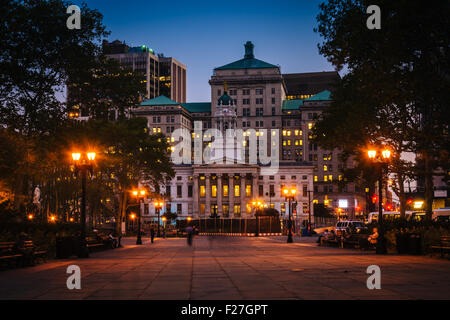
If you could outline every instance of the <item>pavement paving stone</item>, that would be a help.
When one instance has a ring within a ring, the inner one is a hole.
[[[29,268],[0,271],[0,299],[147,299],[151,300],[170,299],[232,300],[253,299],[261,300],[274,299],[374,299],[450,299],[450,261],[436,257],[399,255],[395,254],[383,255],[347,249],[318,247],[313,237],[294,237],[295,244],[285,244],[285,237],[236,238],[232,237],[195,237],[193,247],[187,247],[185,239],[157,239],[153,245],[145,237],[143,246],[135,246],[135,239],[123,238],[123,248],[90,254],[90,259],[74,259],[55,260]],[[67,275],[66,270],[68,265],[78,265],[81,269],[82,290],[69,290],[66,286]],[[366,285],[368,276],[366,272],[368,265],[378,265],[381,269],[381,290],[369,290]]]

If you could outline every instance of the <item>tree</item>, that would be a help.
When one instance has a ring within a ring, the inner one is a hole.
[[[122,66],[118,60],[114,59],[109,59],[101,54],[90,66],[87,66],[83,72],[78,71],[69,77],[70,81],[68,85],[68,105],[72,107],[80,108],[82,116],[90,116],[96,119],[106,120],[116,118],[109,115],[117,111],[119,119],[124,119],[128,108],[136,105],[139,101],[140,97],[144,95],[146,89],[143,80],[143,75],[137,72]]]
[[[348,72],[337,87],[333,95],[334,103],[323,115],[322,120],[317,123],[315,132],[319,145],[339,147],[349,154],[362,154],[363,148],[370,144],[383,143],[392,147],[397,155],[393,160],[391,167],[396,174],[399,194],[404,193],[403,186],[405,178],[411,176],[411,164],[400,158],[403,153],[409,151],[416,153],[424,160],[424,171],[418,174],[425,176],[426,188],[427,218],[431,218],[433,184],[432,179],[433,171],[439,164],[438,157],[448,146],[448,121],[450,117],[448,105],[450,88],[449,63],[449,37],[450,23],[447,17],[450,12],[450,5],[448,1],[435,1],[428,3],[421,1],[380,1],[376,4],[381,8],[381,30],[371,30],[366,27],[368,1],[349,0],[345,1],[331,0],[320,5],[321,11],[317,18],[319,25],[317,30],[325,41],[319,45],[319,50],[339,70],[346,66]]]
[[[18,162],[15,170],[14,195],[16,208],[21,207],[24,200],[30,193],[33,176],[40,173],[40,160],[35,161],[39,149],[39,145],[46,137],[53,135],[65,117],[65,104],[58,99],[64,88],[68,75],[83,71],[84,64],[94,60],[100,48],[97,44],[107,33],[102,22],[102,15],[96,10],[89,9],[86,5],[81,6],[81,14],[83,18],[82,28],[78,30],[69,30],[66,26],[67,15],[66,10],[70,3],[59,0],[26,0],[22,1],[8,0],[1,2],[0,7],[0,68],[0,125],[11,132],[20,133],[20,148],[24,161]]]

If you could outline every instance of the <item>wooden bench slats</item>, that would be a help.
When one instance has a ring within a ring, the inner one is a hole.
[[[35,245],[32,240],[28,240],[23,242],[23,247],[19,249],[31,250],[29,254],[25,253],[21,253],[17,251],[16,242],[0,242],[0,261],[10,262],[15,261],[17,266],[22,265],[25,263],[29,263],[34,264],[35,258],[39,257],[45,259],[47,252],[46,250],[38,249]]]

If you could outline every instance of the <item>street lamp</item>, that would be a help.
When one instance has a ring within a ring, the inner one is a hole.
[[[142,245],[141,232],[141,212],[140,208],[141,200],[143,200],[146,194],[146,190],[144,189],[138,189],[132,191],[133,196],[137,198],[138,202],[138,207],[139,205],[138,212],[138,229],[137,236],[136,245]]]
[[[80,243],[79,258],[85,258],[89,257],[89,252],[86,243],[86,187],[87,173],[89,172],[93,175],[93,164],[96,156],[96,152],[89,152],[84,155],[78,152],[74,152],[76,153],[72,153],[72,158],[74,162],[76,171],[75,172],[76,175],[79,171],[81,173],[82,181],[81,211],[80,224],[81,228],[80,237]]]
[[[165,239],[166,231],[166,217],[163,216],[162,219],[164,226],[163,230],[164,230],[163,234]]]
[[[255,211],[254,215],[255,215],[256,222],[256,226],[255,237],[258,237],[259,235],[259,218],[257,214],[257,211],[262,209],[268,205],[265,204],[259,200],[255,200],[250,203]]]
[[[155,208],[158,218],[158,226],[157,237],[160,237],[160,211],[162,208],[164,204],[164,202],[160,201],[155,201],[154,204]]]
[[[386,167],[387,172],[387,164],[389,160],[391,155],[391,151],[385,147],[382,151],[374,149],[368,150],[368,156],[372,161],[378,165],[379,169],[378,194],[379,192],[378,199],[379,203],[378,208],[379,209],[378,220],[379,238],[377,242],[376,253],[379,254],[384,254],[387,252],[385,243],[383,223],[383,211],[382,198],[383,176],[383,167]]]
[[[293,243],[292,230],[292,200],[295,199],[296,193],[297,191],[295,187],[291,187],[291,188],[286,187],[282,189],[282,195],[287,199],[288,203],[289,216],[288,225],[288,234],[287,243]]]

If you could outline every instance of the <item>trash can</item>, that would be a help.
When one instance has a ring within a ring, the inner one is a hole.
[[[73,239],[69,237],[60,237],[56,238],[56,258],[61,259],[68,258],[73,255]]]
[[[397,252],[400,254],[408,253],[408,234],[403,233],[401,234],[397,234],[396,237],[396,244]]]
[[[414,254],[416,255],[421,254],[422,251],[421,246],[421,238],[420,234],[409,234],[408,241],[408,253],[410,254]]]

